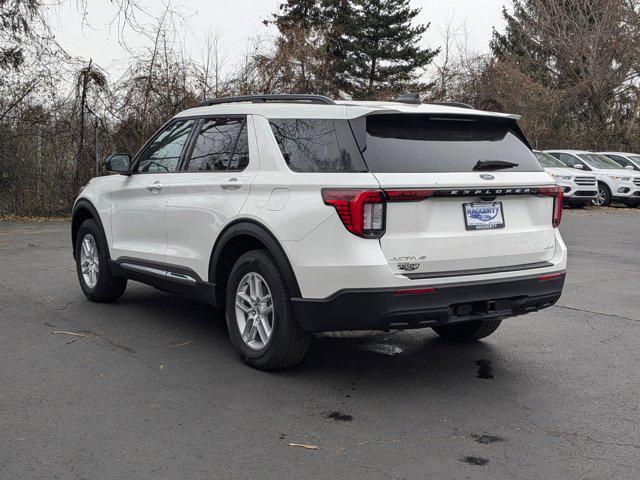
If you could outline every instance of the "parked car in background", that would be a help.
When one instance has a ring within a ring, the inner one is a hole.
[[[595,175],[598,182],[598,193],[593,203],[599,206],[608,206],[613,201],[621,202],[631,207],[640,205],[640,173],[625,169],[608,157],[593,152],[574,150],[545,150],[550,154],[569,167],[584,171],[590,171]]]
[[[551,155],[542,151],[534,150],[534,154],[541,165],[550,175],[554,177],[558,185],[562,186],[564,190],[564,203],[574,207],[580,208],[591,203],[596,197],[598,193],[597,180],[594,174],[586,172],[579,172],[575,169],[567,167],[565,164]]]
[[[262,370],[292,366],[304,357],[313,333],[362,330],[398,330],[429,327],[450,341],[471,342],[492,334],[505,318],[549,308],[561,297],[568,253],[558,228],[561,221],[563,191],[540,166],[517,122],[518,116],[476,110],[461,104],[422,104],[413,94],[391,102],[337,102],[327,97],[304,95],[260,95],[212,100],[176,115],[151,138],[136,156],[115,153],[106,160],[106,170],[116,174],[93,179],[80,193],[73,210],[72,235],[78,278],[84,294],[94,302],[114,301],[124,294],[128,279],[144,282],[162,290],[192,296],[225,310],[231,343],[245,362]]]
[[[603,155],[609,158],[619,164],[624,168],[640,172],[640,154],[617,152],[599,152],[599,154]]]

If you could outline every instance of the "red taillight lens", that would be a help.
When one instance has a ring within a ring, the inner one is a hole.
[[[423,190],[418,189],[414,190],[386,190],[385,193],[387,197],[387,202],[411,202],[420,201],[428,198],[433,196],[434,192],[433,190]]]
[[[383,190],[360,190],[350,189],[346,190],[338,189],[322,189],[322,195],[324,203],[335,208],[342,222],[349,232],[362,237],[371,238],[378,238],[384,235],[386,202]]]
[[[335,208],[342,222],[349,231],[359,236],[369,238],[380,238],[385,233],[386,213],[386,203],[401,202],[418,202],[433,196],[434,190],[414,189],[382,190],[336,189],[322,189],[322,195],[324,203]]]
[[[559,227],[562,220],[563,208],[563,203],[564,191],[562,187],[558,186],[545,186],[543,187],[539,187],[539,194],[542,196],[549,196],[554,197],[554,202],[552,218],[552,226],[555,228]]]

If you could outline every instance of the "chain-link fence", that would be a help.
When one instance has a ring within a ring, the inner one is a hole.
[[[39,216],[64,216],[69,215],[75,198],[80,188],[100,172],[99,166],[108,140],[99,125],[91,124],[86,127],[83,135],[79,133],[77,128],[62,124],[7,127],[0,126],[0,214]]]
[[[4,126],[0,124],[0,215],[37,216],[66,216],[70,214],[73,203],[81,187],[93,177],[104,173],[101,166],[104,156],[112,151],[111,138],[98,122],[87,124],[82,135],[77,126],[61,122],[57,124]],[[613,143],[600,146],[599,150],[618,151],[630,150],[628,146]]]

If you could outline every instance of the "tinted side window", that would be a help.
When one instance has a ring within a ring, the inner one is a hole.
[[[218,118],[216,119],[206,119],[199,131],[192,150],[187,170],[192,171],[225,171],[229,169],[229,163],[240,132],[243,126],[244,120],[240,118]]]
[[[623,157],[617,155],[613,155],[609,154],[610,155],[604,155],[607,157],[624,167],[627,166],[633,166],[633,165],[630,161]]]
[[[140,155],[136,171],[140,173],[162,173],[175,172],[177,168],[183,148],[195,123],[194,120],[175,121],[165,128]]]
[[[249,150],[247,128],[246,121],[245,121],[240,132],[229,166],[229,170],[234,171],[242,171],[249,165]]]
[[[348,123],[347,120],[307,119],[274,119],[269,122],[285,161],[291,170],[297,172],[362,172],[367,170]]]

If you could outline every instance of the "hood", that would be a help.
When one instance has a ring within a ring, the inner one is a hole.
[[[578,169],[572,168],[566,167],[568,168],[558,167],[544,167],[545,171],[552,174],[576,177],[574,176],[587,177],[596,177],[591,172],[585,171]]]

